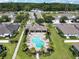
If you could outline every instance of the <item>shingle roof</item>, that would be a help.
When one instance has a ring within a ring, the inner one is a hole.
[[[19,24],[17,23],[15,24],[8,24],[6,25],[7,29],[11,32],[18,30],[19,26]]]
[[[56,24],[56,28],[57,27],[65,34],[70,34],[74,35],[75,34],[79,34],[79,28],[78,30],[79,26],[79,23],[75,24]]]
[[[19,28],[19,24],[0,24],[0,34],[9,33],[13,33],[11,32],[15,31]]]
[[[4,24],[0,24],[0,34],[9,33],[10,33],[10,32]]]
[[[47,28],[41,25],[37,24],[31,25],[33,24],[30,24],[26,26],[26,30],[27,29],[34,31],[39,31],[46,30],[47,32]]]

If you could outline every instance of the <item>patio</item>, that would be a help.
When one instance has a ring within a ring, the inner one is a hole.
[[[49,46],[48,47],[49,43],[49,39],[46,39],[45,34],[47,33],[42,33],[38,32],[40,33],[32,33],[28,34],[27,39],[28,39],[26,43],[27,44],[29,49],[33,48],[33,46],[36,50],[37,51],[41,49],[42,48],[38,49],[36,48],[33,43],[32,40],[35,36],[40,36],[41,40],[45,43],[44,46],[44,48],[48,48]]]

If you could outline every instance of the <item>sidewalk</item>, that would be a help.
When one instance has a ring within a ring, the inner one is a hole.
[[[0,40],[0,44],[6,43],[10,43],[10,41],[8,40]]]
[[[19,40],[15,49],[14,54],[13,53],[12,59],[16,59],[16,56],[18,52],[20,45],[23,35],[25,30],[23,30]]]

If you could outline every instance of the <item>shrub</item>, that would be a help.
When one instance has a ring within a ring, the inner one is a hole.
[[[60,23],[65,23],[65,20],[69,20],[68,19],[66,16],[62,16],[60,19]]]
[[[12,19],[5,15],[0,18],[0,22],[7,22],[11,20]]]
[[[44,19],[40,19],[42,18],[34,20],[38,23],[43,23],[44,21]]]
[[[52,23],[52,19],[53,21],[55,18],[51,16],[45,16],[45,18],[44,18],[46,23]]]

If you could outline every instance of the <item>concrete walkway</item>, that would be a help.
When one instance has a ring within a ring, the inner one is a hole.
[[[10,24],[11,23],[14,23],[15,20],[11,20]]]
[[[0,40],[0,44],[6,43],[10,43],[10,41],[8,40]]]
[[[79,59],[79,57],[76,57],[76,59]]]
[[[41,59],[39,57],[39,53],[36,53],[36,59]]]
[[[79,40],[64,40],[64,43],[79,43]]]
[[[12,59],[16,59],[16,56],[19,49],[22,38],[25,30],[25,28],[22,32],[22,33],[18,42],[13,55],[12,58]]]

